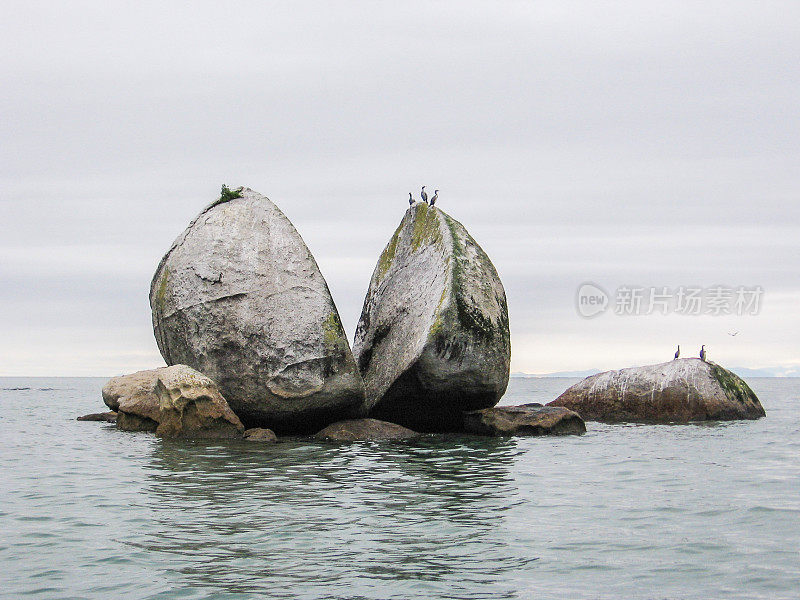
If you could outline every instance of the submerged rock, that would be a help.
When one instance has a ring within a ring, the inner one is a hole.
[[[591,376],[569,388],[548,406],[562,406],[577,412],[588,421],[663,423],[711,420],[755,419],[765,416],[765,412],[755,394],[745,382],[733,373],[716,364],[692,358],[675,360],[665,363],[606,372]]]
[[[331,424],[313,436],[318,439],[334,441],[359,441],[382,440],[398,440],[411,438],[419,436],[419,433],[397,424],[370,418],[343,421]]]
[[[533,436],[582,434],[586,432],[586,427],[582,418],[575,412],[566,408],[551,406],[544,407],[540,404],[530,404],[526,405],[497,407],[468,412],[464,414],[464,427],[467,432],[483,435],[498,436]]]
[[[77,417],[76,421],[90,421],[97,422],[116,423],[117,417],[117,413],[113,411],[109,411],[107,412],[97,413],[93,413]]]
[[[461,429],[463,412],[494,406],[507,388],[510,360],[510,337],[505,292],[495,269],[488,257],[461,224],[439,209],[418,202],[408,210],[382,255],[374,271],[356,332],[354,351],[365,382],[370,415],[423,431],[444,431]]]
[[[244,433],[244,437],[247,441],[270,443],[277,442],[277,436],[272,430],[264,428],[252,428],[246,430]]]
[[[249,426],[266,426],[280,432],[313,431],[334,420],[355,415],[364,410],[364,387],[329,289],[311,253],[292,224],[269,199],[247,188],[225,194],[201,212],[177,239],[159,264],[151,285],[150,297],[156,341],[167,364],[188,364],[215,380],[236,414]]]
[[[245,428],[230,408],[214,382],[204,375],[185,365],[175,365],[113,378],[103,389],[103,399],[109,407],[117,407],[117,428],[128,431],[154,431],[161,437],[189,437],[218,438],[241,437]]]

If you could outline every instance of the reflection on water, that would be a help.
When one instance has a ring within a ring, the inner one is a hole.
[[[148,489],[155,513],[148,529],[130,543],[164,555],[164,561],[179,555],[183,574],[190,575],[196,584],[238,592],[260,592],[275,597],[386,597],[384,580],[392,580],[393,598],[419,594],[427,585],[444,583],[457,598],[515,597],[514,590],[505,586],[506,575],[534,561],[507,547],[502,531],[504,515],[521,500],[508,468],[520,453],[514,440],[451,437],[446,440],[427,438],[407,443],[365,443],[340,446],[294,441],[266,447],[248,443],[218,446],[165,441],[154,447]]]
[[[737,599],[796,599],[800,576],[800,503],[797,492],[800,469],[799,379],[749,381],[767,410],[766,420],[682,426],[592,424],[581,437],[496,439],[461,437],[427,437],[406,443],[332,445],[300,440],[279,443],[162,441],[150,434],[122,433],[110,425],[75,421],[76,416],[97,410],[104,380],[0,379],[0,598],[47,600],[110,598],[236,600],[256,598],[429,600],[447,598]],[[562,392],[569,380],[513,380],[504,403],[545,402]]]

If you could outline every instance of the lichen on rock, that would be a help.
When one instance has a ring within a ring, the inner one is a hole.
[[[494,406],[505,391],[509,376],[510,340],[505,293],[495,268],[485,253],[460,223],[439,209],[418,202],[409,209],[381,255],[373,274],[356,333],[354,353],[365,381],[370,415],[423,431],[451,430],[460,428],[462,411]]]
[[[765,416],[765,412],[756,395],[742,379],[720,365],[693,358],[679,359],[664,363],[600,373],[587,378],[569,388],[548,406],[562,406],[578,412],[585,420],[609,422],[682,423],[693,421],[755,419]]]
[[[269,199],[247,188],[223,191],[220,198],[205,208],[175,241],[158,266],[151,285],[150,297],[155,337],[166,364],[187,364],[214,379],[235,412],[249,427],[268,427],[280,433],[312,432],[325,423],[357,415],[364,411],[364,386],[327,285],[311,253],[294,226]]]

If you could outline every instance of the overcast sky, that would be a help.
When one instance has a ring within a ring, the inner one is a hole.
[[[294,223],[319,262],[352,340],[372,268],[407,207],[407,192],[440,188],[439,206],[464,224],[491,257],[504,283],[510,307],[514,371],[532,372],[622,367],[670,359],[678,342],[689,355],[706,343],[711,358],[729,366],[800,366],[800,142],[800,2],[407,2],[1,2],[0,39],[0,375],[110,375],[163,365],[153,337],[148,300],[149,281],[162,254],[201,208],[219,194],[220,184],[246,185],[270,197]],[[620,286],[763,287],[759,315],[701,316],[669,315],[617,316],[613,308],[590,320],[576,312],[576,289],[591,280],[613,295]]]

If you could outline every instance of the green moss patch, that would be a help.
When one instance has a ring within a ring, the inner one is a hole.
[[[459,223],[444,213],[441,213],[451,233],[454,260],[452,272],[453,282],[453,289],[457,314],[460,322],[464,328],[485,339],[491,339],[508,334],[507,308],[505,302],[501,302],[502,308],[502,323],[496,324],[481,311],[464,297],[465,282],[469,274],[465,272],[463,264],[469,259],[463,254],[463,243],[458,231]],[[491,264],[488,258],[478,245],[479,259],[486,263]]]
[[[730,371],[714,363],[710,363],[712,374],[721,386],[729,400],[744,403],[752,402],[759,403],[758,398],[745,381]]]
[[[163,313],[166,293],[168,273],[169,273],[168,269],[165,265],[164,268],[156,295],[156,302],[159,312]]]
[[[342,344],[345,335],[339,316],[333,311],[331,311],[322,324],[323,332],[323,338],[326,348],[333,350],[339,349]]]
[[[399,237],[404,223],[400,223],[389,243],[380,256],[378,264],[377,281],[380,282],[383,278],[390,268],[396,253]]]
[[[427,204],[422,203],[415,207],[411,245],[412,252],[416,251],[422,246],[441,240],[441,232],[437,215],[438,210],[430,208]]]
[[[207,210],[216,206],[223,203],[228,202],[234,199],[242,197],[243,186],[233,189],[228,188],[224,183],[221,188],[220,197],[209,206],[206,210]]]

